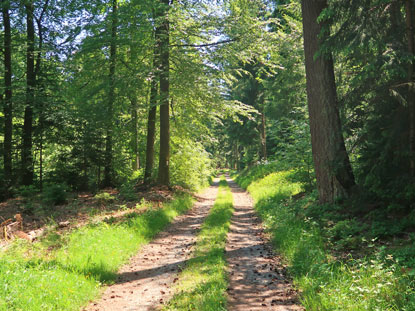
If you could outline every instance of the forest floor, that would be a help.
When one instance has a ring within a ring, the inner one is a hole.
[[[198,232],[213,205],[218,192],[218,183],[217,178],[213,185],[201,196],[201,200],[187,213],[177,218],[168,228],[142,249],[120,270],[115,284],[108,286],[99,300],[92,303],[84,309],[88,311],[109,310],[161,310],[175,293],[175,283],[180,281],[180,273],[193,254]],[[234,213],[232,217],[226,245],[227,272],[229,284],[228,291],[228,310],[242,310],[246,311],[267,310],[287,311],[292,310],[304,310],[298,305],[297,294],[293,289],[278,256],[272,253],[268,238],[262,229],[261,224],[254,211],[252,200],[248,194],[236,185],[231,179],[227,178],[234,198]]]
[[[124,217],[133,212],[139,214],[144,213],[148,207],[159,206],[163,202],[171,200],[173,196],[173,192],[163,187],[155,186],[138,192],[137,197],[134,201],[126,201],[118,198],[118,190],[110,188],[105,189],[96,194],[87,192],[71,193],[65,203],[53,206],[44,205],[39,195],[28,198],[19,196],[0,203],[0,223],[10,220],[15,220],[16,214],[20,215],[23,221],[21,229],[32,238],[36,238],[42,235],[48,230],[52,230],[60,234],[73,228],[78,228],[90,223],[109,220],[112,222],[122,221]],[[7,241],[0,235],[0,246],[7,244]],[[153,204],[137,204],[136,202],[150,202]],[[172,190],[186,191],[180,188]]]

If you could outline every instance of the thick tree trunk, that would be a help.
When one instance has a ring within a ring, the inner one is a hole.
[[[4,27],[4,75],[5,86],[4,115],[4,177],[5,185],[7,189],[11,186],[12,180],[12,129],[13,125],[12,118],[12,82],[11,41],[11,31],[9,9],[9,4],[7,0],[2,0],[2,11]]]
[[[302,7],[306,72],[308,103],[313,157],[315,168],[319,198],[321,203],[332,202],[338,197],[348,196],[352,187],[355,185],[354,178],[342,135],[341,125],[338,108],[333,62],[331,55],[315,55],[320,49],[320,40],[322,25],[316,21],[322,11],[327,5],[327,0],[302,0]]]
[[[410,172],[411,176],[415,176],[415,98],[414,85],[412,85],[414,82],[414,63],[412,60],[408,65],[408,89],[409,129],[409,140]],[[413,5],[412,0],[405,0],[406,23],[407,29],[408,53],[413,57],[415,52],[414,35],[414,24]]]
[[[36,78],[34,62],[35,44],[34,40],[35,36],[34,25],[34,18],[33,14],[34,10],[33,2],[31,0],[26,2],[25,6],[26,10],[27,26],[27,37],[26,64],[27,68],[26,75],[26,105],[24,113],[24,121],[22,137],[23,142],[22,145],[22,185],[31,185],[33,182],[33,150],[32,152],[33,144],[32,140],[33,124],[33,111],[35,96]]]
[[[110,55],[109,75],[108,77],[109,81],[108,100],[107,115],[108,125],[107,129],[105,150],[104,177],[103,186],[106,187],[113,186],[113,131],[114,123],[113,125],[114,113],[115,87],[116,54],[117,52],[117,25],[118,21],[117,12],[117,0],[112,0],[112,19],[111,32]]]
[[[169,72],[170,68],[169,59],[169,15],[169,0],[163,0],[164,10],[163,19],[160,28],[160,103],[160,149],[159,160],[158,179],[158,183],[162,185],[169,185],[170,181],[169,167],[170,151],[170,123],[169,100],[169,91],[170,87],[169,80]]]

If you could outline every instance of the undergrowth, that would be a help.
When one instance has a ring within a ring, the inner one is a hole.
[[[133,213],[128,216],[126,221],[120,223],[102,222],[89,225],[62,236],[56,234],[50,234],[40,243],[30,244],[23,241],[16,241],[10,248],[0,253],[0,311],[23,310],[37,311],[56,310],[79,310],[79,308],[97,295],[101,283],[110,283],[115,279],[117,269],[144,244],[148,242],[170,222],[173,218],[189,209],[193,201],[190,195],[184,194],[165,204],[162,208],[150,209],[142,214]]]
[[[225,271],[226,264],[224,250],[226,242],[226,237],[230,224],[230,219],[233,209],[233,198],[226,181],[222,179],[220,183],[219,193],[214,205],[202,226],[200,233],[199,233],[194,251],[193,258],[189,260],[185,268],[181,273],[179,282],[176,288],[176,293],[164,310],[226,310],[226,295],[227,281]]]
[[[338,245],[342,241],[353,241],[352,244],[362,242],[356,235],[361,232],[357,222],[349,222],[339,219],[326,228],[318,220],[325,217],[324,213],[329,207],[322,207],[317,204],[315,193],[298,195],[303,190],[301,182],[296,182],[296,174],[292,171],[283,171],[271,173],[272,168],[264,168],[260,170],[256,169],[253,174],[246,172],[236,180],[249,191],[254,199],[256,209],[262,218],[267,229],[271,232],[274,245],[283,256],[288,265],[295,284],[300,291],[302,303],[308,311],[336,310],[341,311],[359,311],[363,310],[384,311],[404,311],[415,310],[415,281],[413,269],[404,267],[397,262],[396,258],[381,248],[362,256],[355,256],[337,257],[341,248],[345,254],[351,245]],[[291,198],[295,195],[303,198],[295,200]],[[369,247],[370,243],[364,244]]]

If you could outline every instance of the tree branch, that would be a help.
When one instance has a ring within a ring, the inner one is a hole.
[[[228,43],[234,42],[239,40],[239,38],[234,38],[236,39],[230,39],[216,42],[212,43],[202,44],[197,45],[191,44],[182,44],[170,45],[170,47],[190,47],[199,48],[206,47],[215,46]]]

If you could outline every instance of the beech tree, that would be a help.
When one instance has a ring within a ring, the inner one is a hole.
[[[112,0],[111,25],[110,52],[109,63],[108,86],[108,95],[107,118],[108,126],[107,124],[107,129],[105,147],[105,155],[104,178],[103,182],[104,186],[113,186],[113,133],[115,90],[115,72],[116,68],[117,46],[117,39],[118,9],[118,5],[117,0]]]
[[[161,1],[160,15],[162,19],[160,26],[160,53],[159,51],[160,58],[159,62],[160,68],[160,149],[159,158],[158,179],[158,183],[164,185],[169,185],[170,181],[169,163],[170,157],[170,79],[170,33],[169,10],[170,0]]]
[[[35,100],[36,77],[35,68],[35,39],[34,16],[34,5],[32,0],[28,0],[25,2],[26,16],[27,40],[26,55],[26,104],[24,114],[24,123],[22,137],[23,141],[22,146],[22,185],[31,185],[33,182],[33,143],[32,139],[33,131],[33,112]]]
[[[13,118],[12,111],[13,113],[12,98],[12,74],[11,30],[9,9],[10,5],[8,0],[2,0],[2,12],[4,27],[4,75],[5,73],[4,82],[5,91],[4,102],[4,156],[4,174],[5,186],[7,190],[11,186],[12,180],[12,140]]]

